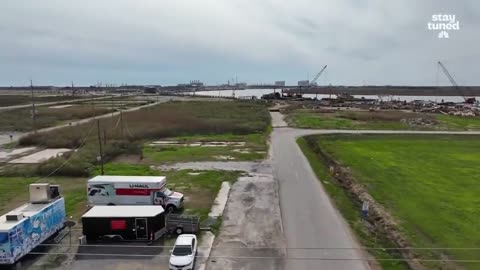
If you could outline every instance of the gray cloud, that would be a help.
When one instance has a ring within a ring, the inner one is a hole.
[[[241,80],[252,82],[270,82],[281,79],[293,83],[315,73],[325,64],[329,64],[327,83],[338,84],[436,84],[436,61],[443,60],[461,84],[480,84],[476,71],[477,62],[480,58],[476,44],[480,41],[480,4],[473,0],[452,1],[416,0],[393,1],[375,0],[301,0],[293,1],[261,0],[167,0],[163,1],[151,0],[85,0],[81,1],[41,0],[8,0],[0,2],[0,85],[22,85],[32,77],[39,84],[68,84],[72,80],[80,84],[92,84],[98,81],[117,83],[147,83],[172,84],[199,78],[209,83],[223,83],[237,74]],[[437,12],[454,13],[461,22],[461,31],[452,32],[450,40],[439,40],[434,32],[427,31],[427,21]],[[439,84],[449,83],[442,79]]]

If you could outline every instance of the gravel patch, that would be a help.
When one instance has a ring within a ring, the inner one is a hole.
[[[283,258],[286,254],[280,210],[279,206],[278,189],[277,185],[272,175],[264,174],[251,174],[248,176],[242,177],[232,186],[225,211],[223,217],[223,221],[220,232],[213,247],[212,256],[209,260],[208,265],[208,269],[218,270],[223,269],[282,269],[283,265]],[[237,257],[275,257],[279,259],[243,259]]]
[[[65,104],[67,105],[59,105],[48,107],[51,109],[59,109],[66,108],[74,106],[75,105],[69,104]]]
[[[178,163],[170,165],[151,166],[152,169],[164,171],[172,170],[186,170],[186,169],[203,171],[204,170],[215,170],[238,171],[250,172],[267,173],[272,173],[272,169],[270,164],[263,162],[231,161],[225,161],[223,162],[192,162]]]
[[[33,164],[42,162],[51,158],[61,156],[65,153],[71,151],[71,149],[63,148],[59,148],[57,149],[46,149],[30,155],[16,159],[10,161],[9,163],[16,164]]]
[[[36,147],[26,147],[22,148],[10,149],[1,150],[0,153],[0,161],[3,162],[8,160],[9,159],[28,152],[32,151],[36,149]]]

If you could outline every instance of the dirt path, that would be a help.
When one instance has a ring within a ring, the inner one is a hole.
[[[272,111],[274,112],[270,112],[270,113],[272,120],[272,127],[275,128],[284,127],[288,127],[288,125],[284,119],[284,115],[279,112]]]

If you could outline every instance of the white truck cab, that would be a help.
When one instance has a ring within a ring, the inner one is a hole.
[[[162,176],[107,176],[97,176],[87,181],[87,192],[88,202],[90,206],[99,205],[160,205],[165,208],[168,213],[176,209],[183,208],[184,194],[170,190],[166,186],[166,177]]]
[[[169,212],[176,210],[176,209],[183,208],[183,204],[184,196],[182,193],[172,191],[167,188],[165,188],[160,191],[155,192],[153,195],[153,204],[156,205],[160,205],[164,207],[165,207],[166,211]]]
[[[174,247],[171,252],[171,255],[169,261],[169,270],[193,270],[195,266],[195,263],[197,251],[197,237],[192,234],[182,234],[177,237]]]

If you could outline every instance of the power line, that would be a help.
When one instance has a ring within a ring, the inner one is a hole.
[[[472,259],[473,260],[463,259],[424,259],[392,258],[329,258],[307,257],[298,257],[266,256],[212,256],[196,255],[195,258],[222,259],[263,259],[286,260],[299,260],[322,261],[402,261],[406,262],[410,261],[423,262],[440,262],[473,263],[480,263],[480,260]],[[131,254],[91,253],[53,252],[31,252],[28,254],[39,255],[64,255],[87,256],[106,256],[129,257],[146,257],[169,258],[171,255],[165,255]]]
[[[32,113],[31,111],[32,117],[32,122],[34,134],[38,133],[37,132],[36,117],[36,108],[34,98],[34,89],[32,80],[30,80],[31,93],[32,109]]]
[[[46,176],[40,178],[35,181],[36,182],[43,180],[51,176],[66,165],[70,160],[78,151],[79,149],[85,145],[87,140],[89,137],[95,126],[95,121],[92,121],[92,125],[84,139],[82,140],[80,144],[77,148],[73,149],[72,153],[60,166],[55,169],[50,173]],[[114,130],[122,120],[121,117],[120,117],[117,122],[116,127],[115,125]]]
[[[118,118],[114,128],[113,127],[112,131],[116,129],[118,126],[120,122],[121,118],[119,116]]]
[[[104,175],[104,165],[103,154],[102,145],[101,134],[100,125],[100,121],[101,120],[97,119],[97,129],[98,137],[99,155],[99,160],[101,167],[101,175]]]
[[[275,249],[298,250],[480,250],[480,247],[416,247],[407,247],[403,248],[387,247],[236,247],[222,246],[216,248],[221,249]],[[130,248],[170,248],[175,247],[170,245],[155,245],[157,246],[149,245],[150,246],[142,245],[114,245],[89,244],[85,245],[73,245],[76,247],[107,247]],[[38,246],[64,246],[68,247],[70,245],[56,244],[41,244]],[[200,245],[199,248],[203,248]]]
[[[96,123],[93,122],[91,127],[88,132],[86,137],[84,138],[79,146],[73,150],[72,154],[58,167],[46,176],[40,178],[35,181],[37,182],[47,178],[51,176],[66,165],[70,160],[78,151],[80,148],[84,146],[93,129],[95,125],[94,124]]]
[[[134,137],[130,131],[128,124],[127,120],[126,122],[125,120],[125,128],[127,132],[131,139],[132,138]]]

